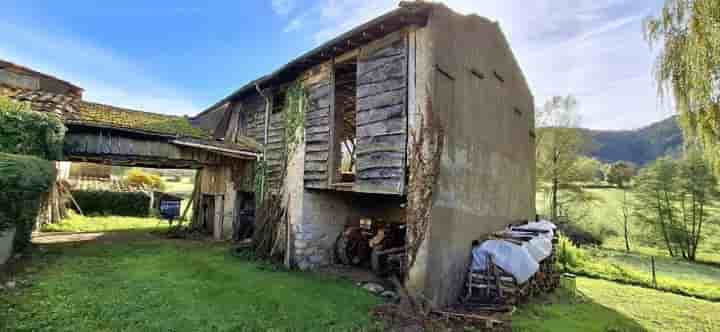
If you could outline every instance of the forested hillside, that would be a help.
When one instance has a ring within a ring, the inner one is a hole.
[[[643,165],[667,154],[675,155],[681,151],[683,139],[682,132],[677,123],[677,118],[674,116],[664,120],[639,129],[618,131],[608,130],[592,130],[586,129],[585,133],[592,138],[593,144],[590,155],[604,162],[612,162],[622,160],[634,162],[639,165]]]

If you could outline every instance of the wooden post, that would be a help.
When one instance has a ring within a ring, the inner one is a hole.
[[[652,282],[653,288],[657,288],[656,274],[655,261],[654,256],[651,256],[651,260],[652,276]]]

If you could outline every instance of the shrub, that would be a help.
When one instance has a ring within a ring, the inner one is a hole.
[[[155,174],[144,171],[138,168],[132,168],[126,172],[124,180],[128,184],[152,189],[161,191],[165,189],[166,185],[164,181],[160,175]]]
[[[575,245],[569,238],[562,234],[559,234],[558,239],[557,248],[557,261],[564,270],[578,268],[582,266],[586,260],[587,256],[583,250]]]
[[[72,193],[76,201],[85,214],[115,215],[121,216],[147,217],[150,213],[150,203],[151,199],[148,194],[141,192],[121,192],[99,191],[74,191]]]
[[[602,244],[603,236],[602,226],[599,230],[593,231],[586,230],[580,227],[576,224],[571,222],[566,222],[558,224],[558,229],[573,243],[580,246],[587,245],[593,245],[598,246]]]
[[[66,129],[61,120],[57,115],[49,113],[32,112],[26,104],[14,102],[6,98],[0,97],[0,152],[31,155],[50,160],[57,160],[62,158],[63,141]]]
[[[43,196],[51,186],[55,178],[55,168],[51,162],[35,157],[0,153],[0,201],[4,204],[0,211],[0,232],[14,226],[16,227],[16,235],[14,241],[14,247],[17,252],[23,250],[30,244],[30,236],[37,217]]]

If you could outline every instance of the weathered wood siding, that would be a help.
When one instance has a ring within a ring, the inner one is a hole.
[[[246,113],[247,119],[247,136],[255,139],[258,143],[265,144],[264,139],[265,113],[265,100],[258,94],[252,94],[252,95],[242,100],[242,110]]]
[[[392,36],[376,42],[361,50],[357,68],[358,73],[356,133],[357,137],[357,169],[355,191],[378,193],[403,194],[405,183],[407,133],[407,39],[403,36]]]
[[[312,188],[323,189],[328,188],[329,182],[328,162],[330,150],[330,109],[333,99],[332,87],[330,71],[327,65],[322,65],[316,73],[312,73],[310,78],[306,80],[306,86],[308,97],[308,103],[305,115],[305,157],[304,180],[306,188]]]
[[[268,139],[266,147],[266,156],[265,154],[267,168],[266,173],[267,185],[268,191],[278,193],[282,185],[286,157],[285,132],[285,114],[282,112],[271,113],[270,118],[268,132]]]
[[[120,134],[110,130],[93,132],[70,132],[65,136],[64,145],[64,153],[67,159],[75,161],[80,161],[84,160],[96,162],[105,161],[111,161],[115,164],[131,166],[135,164],[139,166],[150,165],[161,167],[197,168],[206,165],[214,165],[219,164],[224,160],[222,156],[199,149],[178,146],[163,140],[150,140],[138,137],[132,137]]]
[[[225,137],[236,137],[241,134],[254,139],[259,143],[265,145],[265,159],[267,164],[266,183],[266,188],[272,192],[278,192],[282,184],[282,176],[286,158],[285,147],[285,115],[282,111],[278,112],[272,112],[270,115],[267,142],[265,142],[265,123],[266,103],[264,98],[258,93],[253,93],[239,101],[238,105],[242,105],[237,110],[237,114],[231,118],[232,123],[229,127]],[[267,91],[268,95],[273,92]]]

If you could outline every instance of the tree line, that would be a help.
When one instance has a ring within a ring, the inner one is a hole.
[[[578,100],[571,96],[550,98],[536,114],[536,175],[539,191],[543,192],[551,219],[556,220],[568,219],[581,220],[592,210],[591,204],[597,199],[586,189],[590,183],[606,182],[623,191],[618,216],[623,225],[626,250],[630,250],[630,221],[634,219],[646,226],[644,235],[649,239],[655,239],[664,245],[670,255],[695,261],[698,246],[702,243],[703,231],[709,223],[715,223],[719,215],[716,208],[716,201],[719,197],[717,178],[713,171],[712,162],[698,145],[688,144],[681,158],[662,157],[639,170],[635,164],[620,161],[607,165],[584,155],[592,146],[591,140],[579,128]],[[575,215],[569,215],[569,207],[586,206],[576,210]]]

